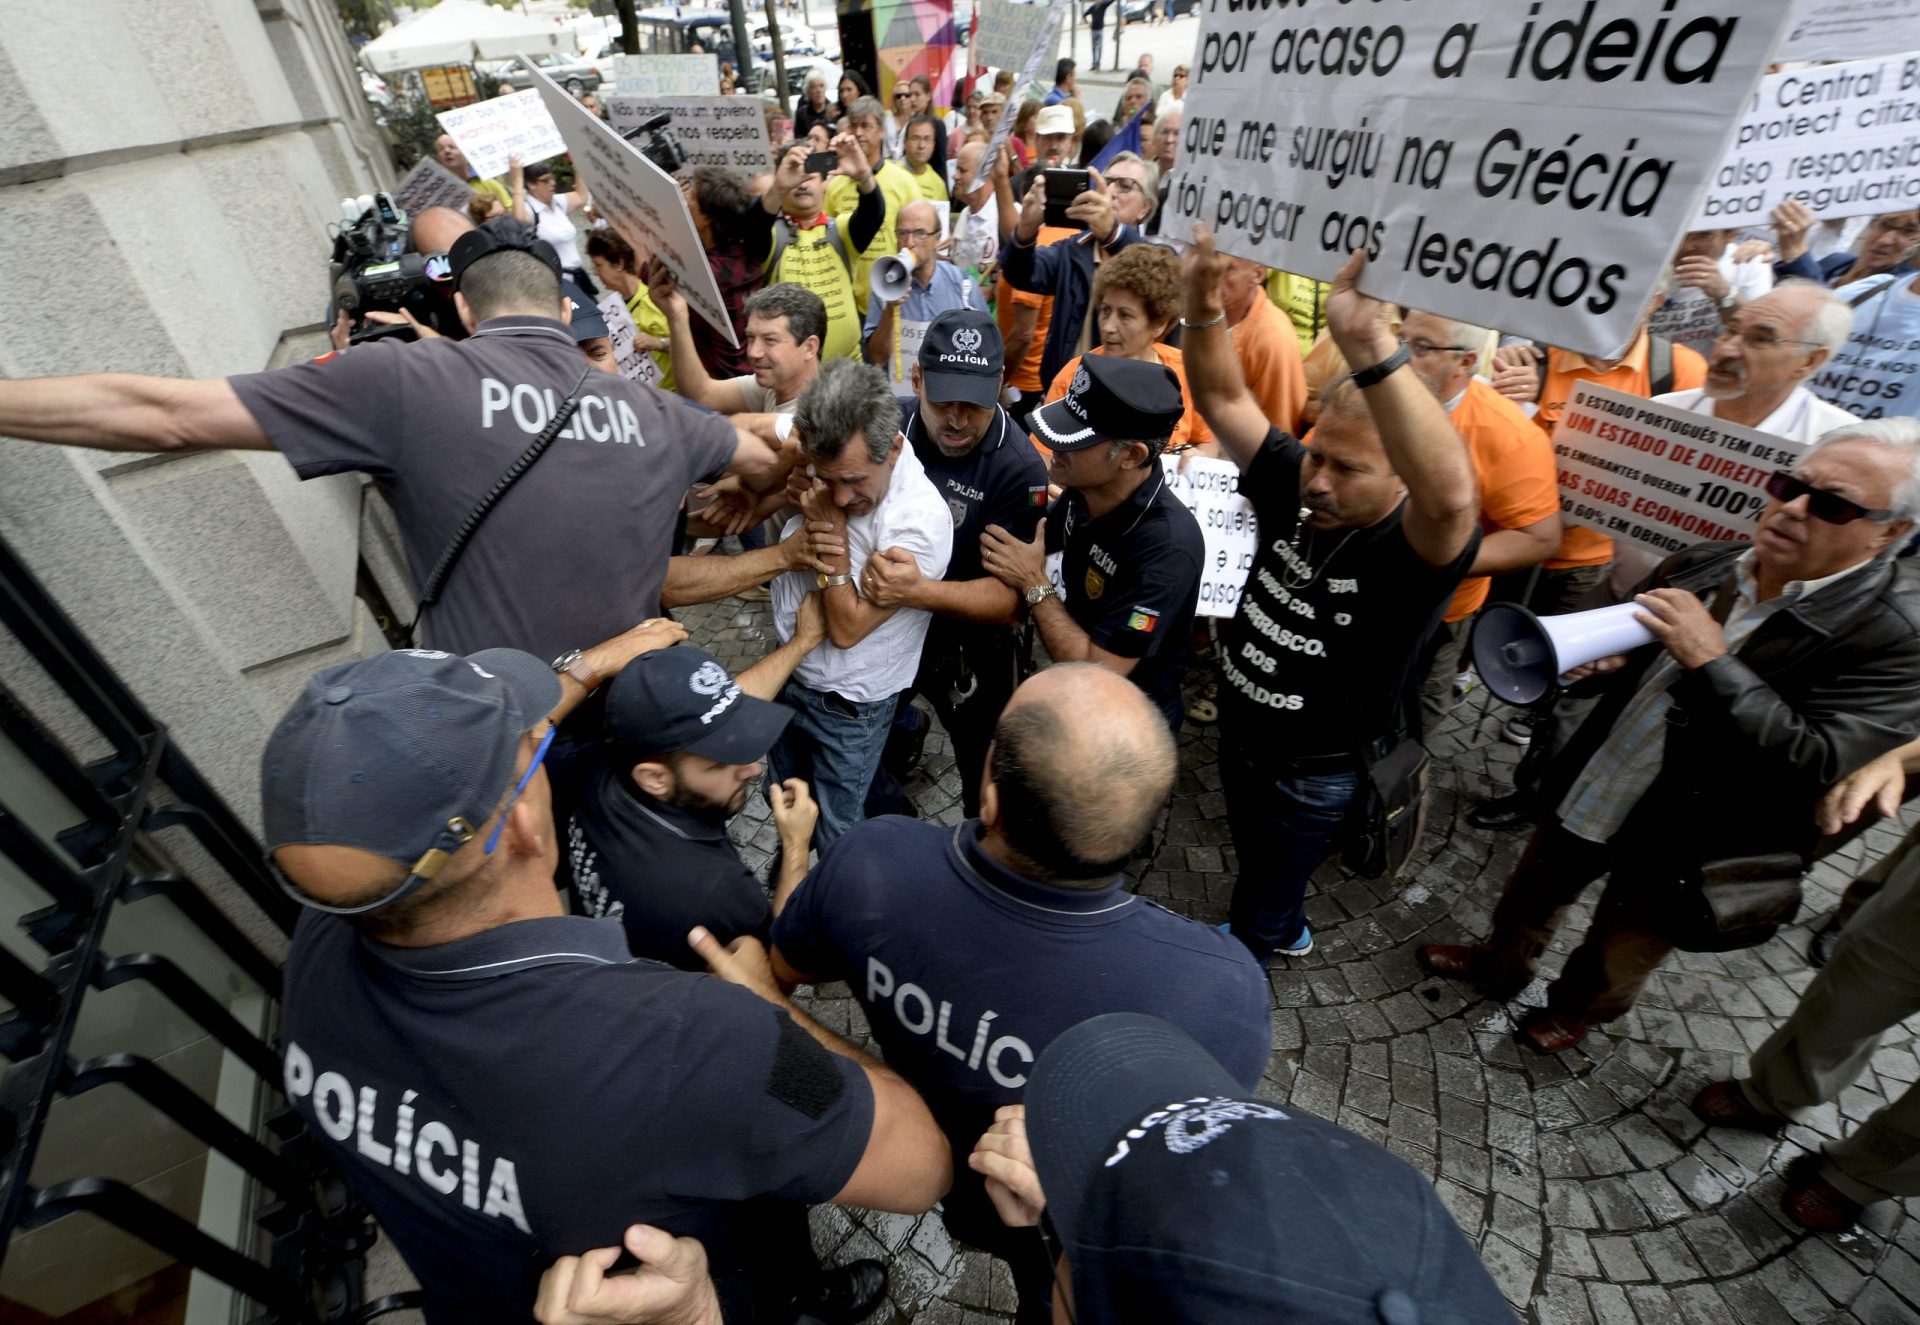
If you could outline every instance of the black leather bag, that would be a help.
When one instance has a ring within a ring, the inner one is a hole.
[[[1341,862],[1349,869],[1367,879],[1400,874],[1417,848],[1427,808],[1427,788],[1430,760],[1420,740],[1405,739],[1365,762],[1347,824]]]
[[[1726,952],[1760,945],[1795,918],[1801,902],[1801,879],[1806,865],[1798,853],[1784,852],[1707,861],[1684,876],[1671,936],[1681,950],[1697,952]]]

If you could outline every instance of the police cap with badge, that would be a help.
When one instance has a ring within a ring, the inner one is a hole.
[[[999,400],[1004,369],[1002,338],[992,316],[981,310],[959,309],[942,312],[928,326],[918,356],[922,388],[927,399],[937,403],[960,402],[991,409]]]
[[[1052,451],[1071,451],[1114,441],[1162,441],[1171,435],[1186,409],[1177,376],[1162,363],[1091,354],[1083,357],[1064,397],[1034,411],[1029,419],[1040,440]]]

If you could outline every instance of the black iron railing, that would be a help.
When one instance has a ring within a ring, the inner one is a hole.
[[[12,919],[46,957],[39,966],[0,946],[0,995],[11,1007],[0,1018],[0,1264],[17,1234],[78,1211],[102,1220],[252,1300],[242,1318],[263,1322],[312,1323],[366,1320],[413,1304],[395,1297],[362,1306],[365,1253],[375,1235],[370,1220],[280,1094],[277,1050],[174,961],[153,951],[110,955],[101,946],[109,922],[122,907],[161,896],[271,1000],[280,994],[279,966],[187,874],[151,866],[170,854],[152,836],[170,829],[184,833],[275,927],[290,933],[297,908],[270,881],[256,840],[5,543],[0,539],[0,626],[61,694],[107,754],[83,764],[60,738],[19,698],[11,678],[0,678],[0,736],[79,812],[79,821],[48,843],[17,816],[0,786],[0,854],[45,894],[49,904]],[[237,1250],[124,1182],[88,1176],[36,1188],[30,1175],[55,1103],[104,1086],[117,1087],[238,1167],[249,1179],[248,1229]],[[72,1056],[74,1033],[88,994],[138,981],[192,1022],[260,1079],[250,1126],[239,1125],[131,1044],[82,1060]]]

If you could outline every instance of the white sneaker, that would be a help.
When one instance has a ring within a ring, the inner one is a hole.
[[[1530,745],[1532,737],[1531,726],[1518,717],[1507,720],[1501,730],[1501,738],[1508,742],[1523,747]]]

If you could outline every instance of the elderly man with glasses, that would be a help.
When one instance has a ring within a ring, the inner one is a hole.
[[[1417,956],[1435,973],[1474,980],[1495,997],[1510,998],[1532,980],[1562,918],[1591,882],[1609,876],[1584,941],[1547,992],[1547,1004],[1520,1022],[1522,1040],[1542,1052],[1559,1052],[1630,1009],[1646,979],[1675,946],[1707,947],[1715,937],[1696,923],[1703,879],[1749,871],[1784,879],[1812,858],[1818,835],[1813,808],[1827,788],[1851,771],[1911,740],[1920,729],[1920,576],[1892,557],[1920,516],[1920,423],[1855,421],[1826,434],[1794,467],[1763,480],[1768,498],[1751,543],[1702,544],[1668,557],[1636,600],[1654,643],[1574,669],[1568,679],[1602,678],[1599,702],[1546,774],[1551,818],[1536,832],[1494,911],[1492,936],[1478,946],[1428,945]]]
[[[903,206],[896,232],[903,254],[911,254],[913,264],[904,288],[891,298],[875,297],[870,303],[862,331],[865,360],[885,370],[897,398],[904,401],[916,398],[911,373],[929,326],[942,313],[983,307],[983,301],[972,280],[954,264],[939,257],[938,250],[942,235],[934,203],[922,200]]]

